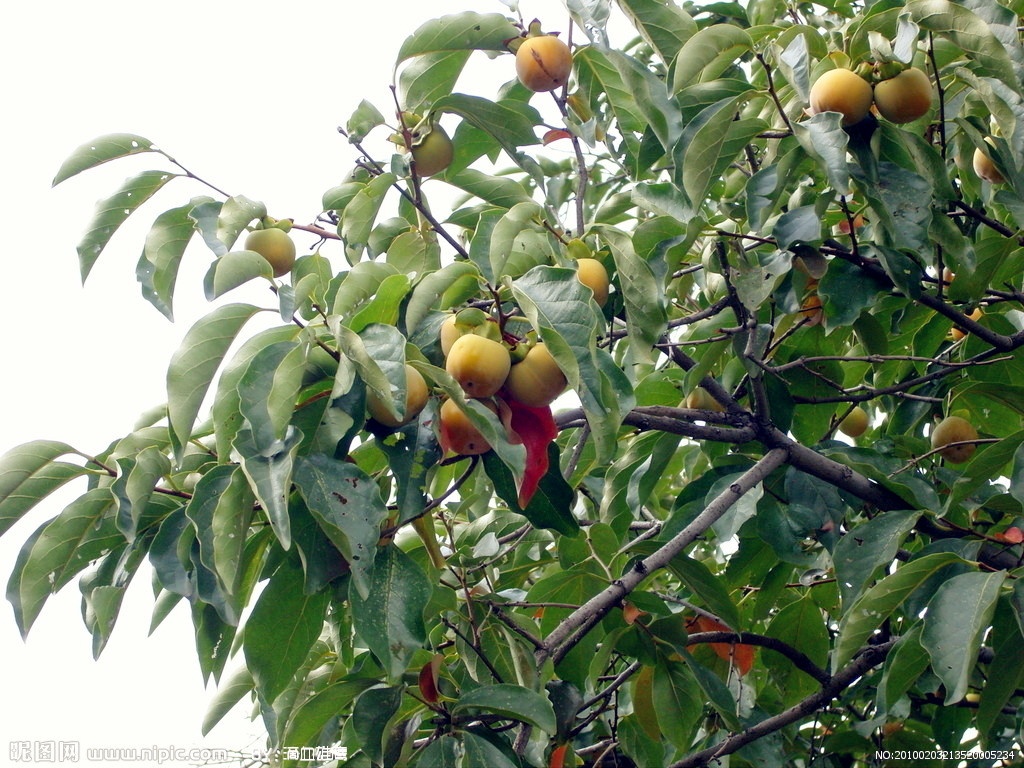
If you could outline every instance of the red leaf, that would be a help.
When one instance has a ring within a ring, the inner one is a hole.
[[[714,652],[721,658],[735,664],[741,676],[747,674],[753,666],[754,646],[743,644],[719,643],[714,642],[709,644]],[[698,615],[689,625],[695,624],[700,631],[707,632],[719,631],[732,632],[729,627],[709,617]]]
[[[572,138],[572,134],[566,130],[560,129],[553,129],[546,132],[543,138],[543,145],[546,146],[555,141],[561,139]]]
[[[510,398],[504,401],[510,409],[509,432],[514,433],[526,448],[526,463],[525,472],[518,488],[518,503],[521,508],[525,508],[536,491],[541,478],[546,474],[549,465],[547,447],[557,437],[558,431],[549,406],[535,407],[527,406]]]
[[[549,760],[549,768],[563,768],[564,764],[565,755],[569,745],[567,744],[563,744],[556,747],[552,750]]]
[[[636,605],[626,600],[623,605],[623,617],[628,625],[633,625],[642,615],[646,615],[646,612],[641,610]]]
[[[418,678],[418,683],[421,695],[426,702],[430,703],[437,703],[439,699],[437,684],[440,668],[443,656],[439,654],[435,654],[430,661],[421,668]]]
[[[1016,544],[1024,542],[1024,531],[1023,533],[1019,527],[1013,526],[1000,533],[995,533],[995,538],[1008,543]]]

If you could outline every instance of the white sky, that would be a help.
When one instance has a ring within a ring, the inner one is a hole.
[[[143,3],[114,0],[88,2],[7,3],[0,47],[0,71],[5,72],[5,118],[0,125],[4,155],[0,203],[5,229],[0,347],[4,373],[0,403],[0,453],[35,438],[64,440],[86,452],[100,452],[111,439],[128,433],[139,414],[164,401],[166,364],[190,325],[212,309],[202,296],[201,281],[212,255],[195,241],[182,262],[175,301],[176,323],[170,324],[142,298],[133,273],[146,232],[157,214],[207,190],[195,183],[177,179],[125,224],[102,255],[83,289],[74,248],[98,200],[112,193],[130,174],[161,166],[155,154],[117,161],[49,188],[58,166],[76,147],[103,134],[128,131],[149,138],[199,175],[232,193],[266,202],[271,215],[308,224],[320,211],[321,193],[341,181],[356,155],[336,131],[363,97],[391,115],[390,70],[402,40],[428,18],[463,10],[508,12],[498,0],[434,0],[430,3],[410,2],[184,0]],[[214,689],[203,688],[188,609],[181,603],[151,638],[147,634],[153,599],[148,566],[143,566],[128,592],[114,633],[99,661],[91,660],[91,639],[81,619],[77,581],[47,602],[26,643],[19,636],[8,602],[0,606],[0,654],[4,695],[0,697],[0,765],[14,765],[9,741],[79,741],[83,766],[87,747],[210,747],[247,751],[263,728],[249,723],[247,700],[203,740],[199,727]],[[0,539],[0,585],[5,587],[22,541],[82,491],[77,485],[40,505]],[[514,76],[511,56],[491,62],[478,53],[459,89],[491,97],[502,82]],[[541,17],[548,29],[567,29],[567,14],[558,0],[523,0],[524,18]],[[224,300],[267,304],[265,288],[230,293]],[[312,236],[295,233],[301,253],[314,243]]]

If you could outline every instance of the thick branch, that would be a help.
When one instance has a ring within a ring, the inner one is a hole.
[[[694,768],[708,765],[712,760],[735,752],[744,746],[779,730],[811,714],[837,697],[855,681],[884,660],[896,641],[892,640],[886,643],[866,649],[846,667],[833,676],[820,690],[789,709],[730,736],[718,744],[691,755],[670,765],[669,768]]]
[[[721,493],[687,526],[675,536],[600,593],[588,601],[559,624],[544,640],[544,647],[536,653],[538,664],[542,664],[550,657],[557,663],[599,621],[627,595],[631,593],[649,574],[664,567],[733,506],[744,495],[786,461],[788,451],[776,448],[770,451],[752,467]]]

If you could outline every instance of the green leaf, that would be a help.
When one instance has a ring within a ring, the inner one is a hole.
[[[377,765],[385,763],[385,745],[395,726],[393,719],[398,712],[402,702],[404,686],[398,685],[391,687],[377,687],[366,690],[356,701],[351,717],[352,729],[364,753]]]
[[[691,745],[693,733],[703,713],[704,700],[694,675],[685,663],[673,661],[660,657],[653,678],[653,700],[658,724],[663,735],[678,749],[686,749]]]
[[[413,290],[405,309],[405,326],[411,334],[437,305],[442,296],[456,281],[471,275],[479,275],[479,270],[472,262],[458,261],[447,265],[438,270],[426,274],[418,281]]]
[[[928,240],[928,229],[931,219],[932,190],[930,184],[920,175],[888,162],[880,162],[878,179],[871,179],[856,167],[852,169],[880,229],[875,231],[879,246],[916,252],[923,250]],[[895,277],[890,273],[898,287],[903,287],[908,278]]]
[[[327,591],[309,596],[303,590],[303,571],[295,559],[286,559],[272,575],[246,622],[243,643],[246,664],[262,696],[269,702],[273,702],[288,685],[322,631],[329,595]]]
[[[70,464],[53,464],[57,458],[65,454],[78,452],[68,444],[56,441],[36,440],[13,448],[0,457],[0,536],[42,499],[72,478],[84,473],[84,469]]]
[[[14,608],[15,618],[24,639],[27,635],[48,597],[94,560],[123,540],[116,530],[111,517],[114,501],[109,488],[96,488],[89,491],[66,507],[57,517],[45,524],[27,540],[8,584],[8,596]]]
[[[113,195],[98,202],[93,217],[88,226],[85,234],[77,245],[81,276],[84,283],[99,256],[111,238],[128,217],[167,183],[178,175],[164,171],[145,171],[126,180]]]
[[[682,130],[682,119],[677,106],[670,98],[665,82],[634,58],[613,50],[605,51],[609,61],[618,69],[624,89],[632,93],[636,109],[635,114],[641,116],[664,149],[666,153],[670,153],[676,145]]]
[[[517,204],[495,221],[487,246],[491,274],[493,279],[507,273],[507,265],[512,254],[516,239],[520,234],[542,218],[543,210],[539,204],[532,201]]]
[[[504,208],[510,208],[518,203],[531,201],[531,197],[521,183],[513,179],[492,176],[471,168],[467,168],[453,175],[443,176],[446,182],[492,205]]]
[[[409,58],[433,52],[459,50],[507,51],[506,42],[521,33],[506,16],[496,13],[483,14],[467,11],[461,13],[446,15],[426,22],[404,41],[397,57],[396,66]]]
[[[927,555],[911,561],[884,578],[863,594],[844,615],[841,621],[832,664],[834,670],[839,670],[851,659],[867,639],[898,606],[925,581],[943,567],[962,560],[956,555],[945,551]]]
[[[173,321],[173,295],[180,262],[186,248],[195,230],[190,214],[195,205],[210,198],[197,198],[184,206],[168,210],[158,216],[147,235],[143,251],[136,269],[136,275],[144,297],[169,319]]]
[[[610,248],[621,288],[627,317],[627,326],[632,342],[631,352],[641,361],[653,361],[653,347],[668,327],[668,306],[665,289],[667,266],[660,251],[656,249],[646,258],[642,258],[635,252],[630,234],[609,226],[601,225],[593,229]]]
[[[349,271],[344,273],[333,302],[331,314],[340,316],[346,324],[376,295],[382,282],[390,276],[398,274],[396,269],[388,264],[368,261],[357,264]]]
[[[980,67],[983,72],[999,79],[1013,90],[1018,90],[1019,86],[1010,58],[1004,46],[994,35],[987,24],[967,8],[945,0],[910,0],[905,7],[915,22],[922,28],[939,34],[949,39]]]
[[[813,158],[825,172],[829,184],[839,195],[851,195],[849,166],[846,155],[850,136],[842,128],[840,114],[832,112],[823,112],[801,121],[793,123],[794,134],[804,151]]]
[[[115,497],[117,504],[116,520],[118,528],[130,543],[135,538],[139,521],[153,493],[158,481],[170,471],[171,465],[170,460],[155,446],[148,446],[135,456],[117,459],[118,476],[111,485],[111,490]]]
[[[818,287],[818,293],[824,302],[826,328],[830,329],[855,324],[862,315],[862,311],[875,305],[881,292],[886,289],[884,282],[872,276],[864,270],[844,260],[834,259],[830,264]]]
[[[405,350],[406,339],[393,325],[371,324],[358,334],[344,326],[339,326],[336,333],[339,349],[352,363],[369,390],[375,393],[389,409],[397,420],[403,418],[406,395]]]
[[[624,416],[633,406],[632,385],[604,350],[597,349],[596,338],[603,323],[590,291],[577,280],[574,270],[539,265],[511,284],[515,298],[579,396],[590,425],[598,450],[598,462],[606,462],[614,451],[615,436]]]
[[[283,439],[294,409],[305,365],[305,352],[299,343],[288,341],[272,343],[255,354],[238,384],[239,404],[240,413],[250,426],[256,444],[261,449],[266,449]]]
[[[645,124],[641,118],[641,113],[633,92],[627,87],[622,75],[608,53],[594,46],[587,46],[574,53],[574,69],[581,93],[585,93],[593,108],[601,97],[606,97],[615,119],[624,131],[639,133],[644,132]]]
[[[349,564],[353,585],[362,599],[369,599],[381,523],[388,517],[388,511],[382,498],[378,484],[356,465],[320,454],[313,454],[297,460],[293,479],[309,510],[323,531]]]
[[[694,212],[699,209],[717,176],[715,172],[723,159],[727,157],[727,139],[738,109],[742,103],[750,98],[749,94],[726,98],[705,108],[683,128],[679,140],[671,150],[677,165],[674,176],[678,185],[682,187]]]
[[[346,324],[352,331],[359,333],[372,324],[385,324],[393,327],[397,322],[400,314],[401,306],[411,287],[410,278],[404,274],[395,274],[384,278],[379,285],[376,295],[362,306],[359,311],[348,320]]]
[[[666,66],[672,64],[683,45],[697,32],[697,24],[687,12],[673,4],[662,3],[657,0],[620,0],[619,6],[637,30],[660,57]]]
[[[211,301],[236,288],[258,277],[273,279],[273,268],[263,256],[254,251],[242,250],[227,253],[213,261],[204,278],[204,290],[207,300]]]
[[[407,110],[418,114],[431,109],[434,102],[452,92],[471,54],[469,50],[455,50],[453,51],[438,51],[419,55],[402,68],[398,81],[400,100]]]
[[[855,527],[840,538],[833,552],[833,559],[842,605],[848,609],[879,568],[892,563],[900,544],[920,517],[919,511],[887,511]]]
[[[437,406],[436,401],[429,401],[419,418],[402,427],[395,435],[394,439],[379,441],[379,447],[387,456],[394,480],[395,502],[398,514],[397,521],[399,525],[421,515],[428,502],[427,495],[430,470],[444,458],[433,428]]]
[[[164,154],[148,140],[135,134],[121,133],[105,135],[78,147],[63,163],[52,182],[52,187],[81,172],[112,160],[138,153],[155,151]]]
[[[549,734],[554,735],[556,731],[556,724],[554,711],[550,701],[544,696],[534,691],[516,685],[506,684],[497,684],[474,689],[462,695],[451,708],[452,714],[477,711],[487,712],[534,725]]]
[[[959,574],[942,583],[928,605],[920,642],[930,655],[932,669],[945,686],[945,705],[960,701],[966,694],[970,677],[975,666],[981,641],[989,627],[1006,573],[1001,570],[992,573],[976,572]]]
[[[673,93],[677,93],[694,83],[711,81],[716,79],[739,58],[753,48],[753,43],[748,33],[741,27],[729,24],[715,24],[698,31],[686,40],[680,51],[676,65],[673,83]]]
[[[416,650],[422,647],[427,638],[422,609],[428,604],[432,591],[431,584],[420,567],[397,547],[390,544],[378,552],[370,586],[365,598],[356,587],[354,579],[349,591],[354,630],[379,661],[389,681],[400,680]]]
[[[827,664],[830,645],[829,633],[821,610],[816,602],[808,595],[781,608],[768,625],[766,634],[783,642],[803,653],[813,662],[822,668]],[[762,657],[766,665],[772,672],[772,678],[783,695],[783,701],[788,705],[792,705],[819,689],[820,682],[794,667],[791,660],[762,649]]]
[[[451,734],[445,734],[432,742],[422,751],[416,764],[417,768],[462,768],[461,758],[464,750],[459,740]]]
[[[245,304],[230,304],[220,307],[195,323],[187,333],[170,361],[166,378],[168,397],[167,407],[171,441],[176,463],[180,465],[197,415],[215,374],[228,350],[243,326],[259,309]]]
[[[355,195],[345,208],[342,214],[339,232],[345,244],[346,255],[352,265],[358,262],[368,243],[376,218],[387,192],[398,178],[393,173],[383,173],[370,181]]]
[[[346,124],[346,128],[350,141],[361,142],[372,129],[385,123],[385,118],[373,104],[364,99],[357,107]]]
[[[724,623],[735,631],[740,631],[742,627],[739,612],[723,583],[722,578],[712,573],[705,563],[682,554],[672,559],[668,565],[669,570],[680,579],[687,588],[702,601],[704,605]]]
[[[473,125],[491,135],[511,156],[515,157],[518,147],[540,143],[534,132],[534,126],[541,122],[539,116],[533,108],[521,103],[507,104],[497,103],[481,97],[455,93],[441,98],[433,104],[435,111],[457,114]]]
[[[237,599],[243,570],[242,559],[253,514],[254,497],[244,474],[237,465],[218,465],[204,475],[195,487],[193,496],[186,508],[186,515],[194,524],[199,545],[199,558],[208,571],[216,577],[223,593],[230,600],[233,622],[225,615],[225,621],[236,624],[239,606]]]
[[[290,489],[295,456],[302,439],[302,434],[296,429],[289,427],[283,440],[277,441],[267,446],[259,446],[251,429],[240,429],[235,437],[233,446],[242,468],[282,547],[287,550],[291,545],[290,525],[287,500]]]
[[[878,687],[877,698],[881,711],[887,711],[905,695],[928,667],[929,659],[928,653],[920,644],[922,625],[918,620],[897,642],[886,659],[881,683]]]
[[[487,739],[471,732],[463,733],[464,757],[461,764],[462,768],[516,768],[517,764],[504,752]]]
[[[256,219],[261,219],[268,214],[264,203],[251,200],[241,195],[228,197],[217,211],[216,221],[204,219],[200,228],[207,244],[217,257],[222,257],[230,250],[249,223]],[[215,225],[209,229],[210,224]]]
[[[775,223],[772,232],[780,248],[787,249],[798,242],[807,243],[814,243],[821,240],[822,224],[820,215],[813,204],[792,208],[781,215]]]
[[[1017,622],[1017,613],[1008,599],[997,604],[993,620],[993,629],[986,642],[992,646],[994,653],[989,669],[997,674],[989,674],[982,691],[977,715],[976,726],[983,739],[987,742],[987,736],[1002,713],[1002,709],[1014,694],[1024,673],[1024,668],[1018,663],[1024,652],[1024,637]]]
[[[238,669],[227,682],[218,687],[218,691],[209,705],[202,724],[201,733],[205,736],[248,694],[255,688],[255,682],[249,669],[243,666]]]
[[[347,708],[354,699],[378,681],[370,678],[344,678],[332,682],[305,700],[290,714],[281,743],[290,745],[311,744],[329,721]]]

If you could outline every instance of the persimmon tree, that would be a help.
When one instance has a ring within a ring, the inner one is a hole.
[[[51,594],[77,579],[95,655],[105,648],[126,589],[140,571],[153,573],[155,626],[172,611],[191,612],[202,673],[219,687],[203,726],[207,731],[244,699],[266,726],[269,748],[345,746],[350,766],[517,766],[880,765],[880,749],[929,751],[916,765],[957,765],[932,750],[990,750],[975,766],[1019,755],[1024,697],[1024,590],[1020,587],[1024,510],[1024,292],[1024,107],[1018,0],[675,4],[658,0],[593,0],[535,25],[507,7],[426,20],[399,49],[392,92],[365,95],[338,135],[353,170],[323,195],[323,211],[272,211],[241,195],[227,196],[145,137],[115,133],[82,145],[57,172],[56,185],[105,162],[148,164],[100,203],[77,252],[84,279],[124,221],[176,193],[176,205],[155,216],[136,269],[143,297],[170,319],[181,258],[210,258],[204,288],[214,308],[191,326],[167,365],[167,390],[139,427],[96,450],[44,439],[9,450],[0,463],[0,533],[69,481],[82,493],[27,538],[6,589],[24,635]],[[509,64],[489,93],[462,93],[463,71],[486,55]],[[262,303],[231,302],[231,292],[254,280],[268,284]],[[611,44],[612,15],[636,32],[622,48]],[[254,317],[280,317],[257,332]]]

